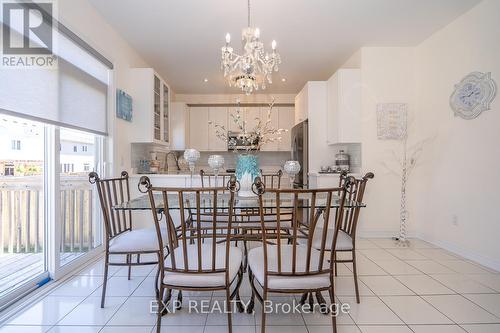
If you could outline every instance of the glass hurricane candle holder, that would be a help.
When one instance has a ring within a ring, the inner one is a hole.
[[[190,186],[193,187],[193,174],[195,169],[195,165],[198,160],[200,157],[200,152],[195,149],[186,149],[184,152],[184,158],[188,163],[191,174]]]
[[[285,162],[284,167],[285,173],[289,176],[290,184],[290,188],[293,188],[294,181],[295,177],[300,171],[301,167],[299,162],[297,161],[291,160]]]
[[[218,185],[218,177],[220,169],[224,166],[224,157],[220,155],[210,155],[208,159],[208,164],[213,171],[214,173],[215,183],[214,181],[216,188]]]

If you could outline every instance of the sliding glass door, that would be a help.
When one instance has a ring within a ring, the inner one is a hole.
[[[51,36],[54,42],[44,46],[34,34],[24,35],[23,15],[14,15],[22,10],[34,17],[38,16],[44,19],[51,16],[50,6],[38,6],[31,2],[19,2],[14,12],[8,10],[0,19],[3,31],[8,31],[10,39],[44,49],[51,60],[51,65],[15,66],[0,66],[0,308],[17,297],[50,279],[57,279],[102,252],[103,229],[101,215],[95,190],[88,182],[88,173],[95,170],[103,177],[103,143],[108,134],[108,109],[114,105],[114,89],[110,89],[112,63],[54,18],[44,22],[44,37]]]
[[[101,151],[102,151],[101,137],[91,133],[61,128],[59,137],[60,189],[60,242],[59,249],[60,265],[63,266],[102,245],[102,226],[94,187],[89,183],[88,174],[92,171],[99,171]]]
[[[2,303],[10,300],[9,296],[25,288],[30,288],[47,277],[47,225],[45,201],[46,195],[45,176],[46,164],[45,155],[47,127],[42,123],[0,114],[0,308]]]

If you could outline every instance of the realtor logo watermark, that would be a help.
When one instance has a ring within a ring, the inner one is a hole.
[[[293,299],[292,302],[278,302],[270,300],[266,300],[263,305],[263,309],[266,314],[289,314],[316,313],[329,314],[332,316],[337,316],[341,313],[346,314],[350,313],[350,305],[346,303],[339,304],[335,303],[322,305],[316,303],[312,305],[306,303],[302,304]],[[237,313],[239,305],[244,312],[247,313],[250,305],[250,301],[240,301],[238,306],[238,301],[230,301],[229,306],[225,300],[202,300],[192,299],[187,301],[187,309],[183,310],[191,314],[212,314],[216,313],[220,314]],[[151,300],[149,308],[150,313],[155,314],[159,311],[167,313],[174,313],[180,309],[182,305],[177,299],[166,304],[160,301],[155,300]]]
[[[53,27],[54,21],[54,2],[42,2],[2,1],[1,5],[2,11],[2,51],[1,68],[54,68],[57,63],[57,58],[54,54],[54,31]]]

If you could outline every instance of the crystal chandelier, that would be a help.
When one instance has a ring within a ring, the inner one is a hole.
[[[272,71],[278,71],[278,66],[281,62],[281,58],[276,51],[276,41],[272,40],[272,53],[265,53],[263,44],[260,40],[260,29],[251,27],[250,20],[250,0],[248,0],[248,26],[242,30],[242,41],[244,48],[244,55],[239,55],[233,52],[233,48],[229,46],[230,40],[230,34],[226,33],[226,44],[221,49],[222,53],[221,66],[224,72],[224,76],[228,79],[229,86],[235,86],[240,88],[247,95],[251,94],[254,90],[262,89],[266,89],[266,83],[272,84]]]

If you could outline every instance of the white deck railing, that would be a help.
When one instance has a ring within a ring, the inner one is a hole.
[[[2,176],[0,180],[0,254],[11,253],[37,253],[43,251],[46,229],[44,223],[44,193],[42,176],[26,176],[16,177]],[[95,239],[95,225],[93,221],[93,189],[86,176],[61,176],[60,194],[61,202],[61,241],[60,252],[86,252],[94,247]]]

